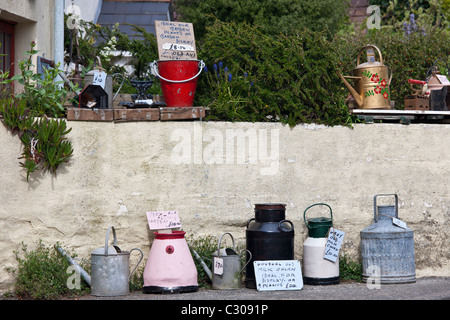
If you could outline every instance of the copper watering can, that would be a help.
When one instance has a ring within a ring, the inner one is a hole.
[[[392,78],[392,72],[389,72],[389,68],[383,64],[383,58],[379,49],[373,45],[367,45],[360,50],[357,59],[357,65],[353,72],[353,76],[342,76],[339,72],[339,76],[354,98],[359,108],[366,109],[390,109],[390,91],[389,89]],[[360,59],[362,52],[366,49],[374,49],[378,52],[379,60],[381,61],[375,61],[375,55],[368,55],[368,62],[362,63],[360,65]],[[355,79],[354,87],[344,78]]]

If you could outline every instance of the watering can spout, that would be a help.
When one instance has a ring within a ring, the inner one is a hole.
[[[357,92],[350,84],[345,78],[345,77],[338,73],[339,76],[343,82],[346,87],[352,95],[354,98],[359,107],[362,107],[363,103],[363,100],[362,95],[357,93]],[[359,77],[348,77],[351,78],[361,78]]]
[[[70,264],[75,266],[80,274],[89,286],[91,286],[91,276],[72,258],[60,247],[57,245],[55,245],[55,248],[67,259]]]
[[[191,249],[196,259],[199,261],[210,280],[212,280],[212,273],[211,271],[206,264],[201,258],[197,252],[193,249]]]

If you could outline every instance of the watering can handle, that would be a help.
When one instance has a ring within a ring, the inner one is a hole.
[[[381,52],[378,47],[377,47],[374,45],[368,45],[362,48],[361,49],[358,55],[357,60],[357,65],[356,63],[357,67],[360,63],[360,57],[363,50],[367,48],[371,47],[377,50],[377,51],[379,55],[381,65],[383,65],[383,58]]]
[[[245,250],[248,252],[250,256],[248,260],[241,269],[240,271],[241,273],[248,264],[249,264],[252,259],[252,255],[250,251],[247,249]]]
[[[114,244],[114,246],[117,246],[117,241],[115,229],[112,225],[111,227],[108,228],[105,241],[105,255],[109,254],[108,253],[108,249],[109,235],[111,229],[113,230]]]
[[[194,79],[199,76],[205,66],[205,64],[201,59],[199,62],[200,69],[198,73],[194,76],[188,79],[184,80],[170,80],[163,77],[159,75],[157,64],[157,62],[155,61],[150,64],[151,72],[154,75],[165,81],[175,83],[179,83],[188,82]]]
[[[220,257],[220,244],[223,237],[224,236],[228,234],[231,237],[233,245],[233,250],[236,251],[235,246],[235,244],[233,236],[232,237],[231,233],[224,233],[220,238],[218,244],[218,257]]]
[[[395,218],[398,218],[398,196],[395,194],[379,194],[374,196],[374,220],[376,221],[378,220],[378,216],[376,202],[376,198],[379,196],[394,196],[395,198]]]
[[[333,220],[332,214],[332,210],[330,206],[328,204],[322,203],[318,203],[311,205],[305,209],[304,214],[304,220],[307,227],[308,229],[309,227],[305,217],[306,211],[312,207],[318,205],[324,205],[328,207],[330,211],[331,220]]]
[[[138,250],[140,252],[141,256],[135,267],[133,269],[129,276],[129,278],[130,280],[131,276],[134,272],[142,260],[143,258],[143,253],[140,249],[136,248],[134,248],[130,250],[130,255],[133,250]]]

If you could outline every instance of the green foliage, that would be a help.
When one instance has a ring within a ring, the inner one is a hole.
[[[29,117],[30,110],[27,106],[25,100],[16,98],[11,96],[4,96],[0,101],[0,113],[3,117],[3,122],[5,126],[11,130],[12,134],[22,134],[26,129],[31,127],[33,122],[33,117]]]
[[[19,61],[19,67],[21,71],[21,74],[13,76],[10,80],[4,80],[4,82],[15,81],[24,86],[23,91],[15,97],[26,100],[27,105],[36,116],[47,115],[53,117],[60,117],[64,115],[65,110],[63,106],[67,98],[68,92],[62,85],[64,81],[56,81],[59,73],[59,64],[52,68],[44,68],[44,74],[37,73],[32,62],[33,56],[39,52],[34,49],[36,43],[32,42],[30,50],[24,53],[30,57]]]
[[[200,262],[195,257],[195,256],[191,250],[195,250],[210,270],[212,270],[212,257],[213,253],[217,251],[217,247],[218,239],[215,237],[209,235],[205,235],[197,238],[191,236],[186,239],[191,252],[192,257],[194,257],[194,261],[198,274],[198,282],[200,287],[204,287],[208,288],[211,284],[211,280],[209,278]]]
[[[199,55],[207,64],[208,72],[200,77],[196,96],[200,104],[211,108],[209,119],[214,120],[249,121],[279,121],[293,126],[299,123],[313,122],[333,125],[345,123],[349,117],[348,111],[344,104],[345,95],[337,74],[337,55],[332,49],[328,40],[321,34],[305,29],[292,36],[282,34],[271,36],[265,34],[259,29],[244,23],[224,23],[217,20],[215,25],[209,28],[202,45],[199,49]],[[223,69],[217,66],[217,72],[213,66],[223,64]]]
[[[44,117],[38,120],[28,129],[21,135],[21,140],[23,144],[22,158],[26,159],[19,164],[27,170],[27,180],[29,179],[29,175],[37,169],[41,169],[45,171],[49,171],[53,174],[56,174],[56,170],[60,164],[67,162],[72,155],[73,151],[71,143],[64,136],[70,132],[72,128],[67,128],[65,120],[61,119],[60,120],[48,119]]]
[[[175,0],[175,11],[180,15],[179,20],[193,23],[197,40],[201,41],[208,32],[207,28],[215,24],[215,19],[225,22],[246,23],[252,26],[259,26],[264,33],[268,34],[291,33],[292,31],[307,27],[315,31],[326,31],[328,35],[333,35],[339,30],[349,21],[346,12],[349,5],[349,1],[335,0],[318,0],[314,1],[300,0],[249,0],[245,1],[233,0]]]
[[[80,294],[85,293],[89,289],[84,282],[80,282],[80,289],[69,290],[67,286],[67,280],[70,275],[65,272],[70,265],[68,261],[63,257],[52,247],[46,247],[40,240],[34,251],[28,251],[28,247],[23,242],[21,252],[14,251],[18,265],[17,269],[8,269],[16,276],[15,289],[14,287],[15,294],[23,298],[28,299],[55,300],[59,298],[63,295],[72,294]]]
[[[354,280],[358,282],[362,282],[362,263],[351,260],[348,256],[344,254],[339,256],[339,275],[341,280]]]

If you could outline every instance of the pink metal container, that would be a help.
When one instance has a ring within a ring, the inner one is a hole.
[[[197,272],[193,259],[186,241],[184,231],[172,231],[172,233],[162,233],[154,232],[155,238],[153,242],[143,274],[144,278],[144,282],[143,293],[177,293],[198,291]]]

